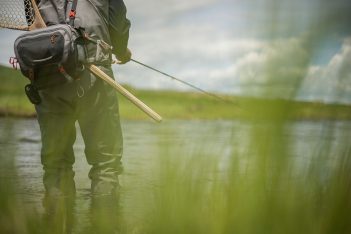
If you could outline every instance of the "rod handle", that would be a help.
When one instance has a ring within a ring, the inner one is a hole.
[[[137,98],[122,86],[114,80],[104,72],[96,66],[94,65],[87,65],[86,67],[94,74],[106,82],[130,101],[145,113],[150,117],[155,120],[155,121],[160,122],[162,121],[162,117],[157,113],[140,100]]]

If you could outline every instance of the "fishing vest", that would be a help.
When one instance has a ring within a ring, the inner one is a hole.
[[[105,0],[79,0],[76,9],[76,17],[74,21],[74,28],[83,28],[88,35],[98,43],[87,43],[87,62],[102,65],[110,66],[111,62],[111,50],[106,48],[106,43],[111,45],[108,23],[109,13],[109,1]],[[68,23],[69,19],[69,13],[71,8],[72,2],[71,0],[40,0],[38,7],[43,18],[47,26]]]

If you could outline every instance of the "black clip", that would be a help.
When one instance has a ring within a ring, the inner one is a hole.
[[[41,98],[37,89],[33,84],[27,84],[25,87],[25,92],[27,96],[31,103],[37,105],[41,103]]]

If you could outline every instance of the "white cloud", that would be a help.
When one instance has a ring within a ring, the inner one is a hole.
[[[263,95],[271,97],[289,97],[293,96],[296,90],[296,86],[303,78],[307,72],[309,55],[304,48],[303,40],[295,38],[275,40],[274,42],[265,42],[250,38],[246,39],[235,39],[229,40],[225,38],[198,37],[194,34],[193,40],[180,39],[167,44],[169,48],[167,51],[154,50],[145,57],[146,62],[150,64],[156,64],[168,72],[200,87],[207,90],[218,91],[235,94],[254,95]],[[159,83],[165,83],[164,77],[157,77],[154,73],[149,76],[148,88],[155,88],[160,87]],[[170,88],[185,89],[181,85],[172,85],[166,87]],[[203,32],[198,35],[204,35]]]
[[[346,38],[343,42],[343,44],[340,50],[330,61],[326,66],[318,66],[310,67],[308,74],[305,80],[304,87],[301,96],[305,95],[309,92],[309,96],[324,102],[337,102],[350,103],[351,101],[351,38]]]
[[[259,43],[257,47],[253,48],[236,61],[232,66],[225,70],[223,70],[223,73],[217,72],[216,75],[225,75],[228,80],[230,75],[237,82],[227,82],[231,85],[235,84],[241,87],[241,93],[246,94],[270,97],[278,97],[291,98],[294,94],[297,85],[303,78],[307,71],[309,55],[304,48],[302,39],[291,38],[291,39],[280,40],[264,43]],[[231,90],[236,90],[233,86]]]
[[[185,11],[189,11],[200,7],[204,7],[219,1],[217,0],[190,0],[192,1],[186,0],[161,0],[149,1],[145,2],[144,0],[130,0],[125,2],[129,12],[134,15],[138,15],[140,17],[144,17],[148,19],[156,18],[163,19],[170,17]]]

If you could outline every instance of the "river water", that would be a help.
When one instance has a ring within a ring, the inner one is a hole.
[[[123,162],[125,170],[121,177],[121,181],[123,194],[121,200],[125,214],[132,223],[137,223],[141,216],[138,211],[148,199],[145,194],[157,184],[155,179],[163,160],[170,158],[174,160],[185,161],[191,158],[192,162],[202,158],[218,158],[218,170],[225,170],[228,159],[234,154],[243,156],[240,162],[243,168],[247,162],[243,155],[249,155],[251,146],[252,129],[260,129],[260,126],[238,121],[190,121],[174,120],[157,124],[147,121],[123,121],[122,126],[124,134],[124,151]],[[44,192],[42,181],[43,171],[40,162],[40,149],[41,145],[39,127],[35,119],[12,119],[0,118],[0,136],[1,176],[13,182],[18,188],[15,192],[29,209],[33,209],[40,213],[44,212],[41,202]],[[289,155],[293,160],[296,174],[306,173],[312,164],[324,164],[321,168],[322,180],[328,170],[333,167],[334,163],[343,152],[338,152],[341,147],[350,145],[351,121],[295,121],[284,126],[283,134],[279,134],[279,138],[283,138],[287,141]],[[84,146],[81,136],[77,133],[77,139],[74,147],[76,158],[74,169],[76,173],[75,178],[77,190],[77,207],[75,213],[80,217],[77,222],[83,225],[88,221],[88,213],[90,201],[90,182],[88,178],[89,166],[85,160],[84,151]],[[266,130],[270,128],[257,131],[258,140],[263,142],[274,131]],[[324,154],[326,150],[333,153]],[[276,142],[283,142],[278,138]],[[319,159],[324,155],[323,160]]]

